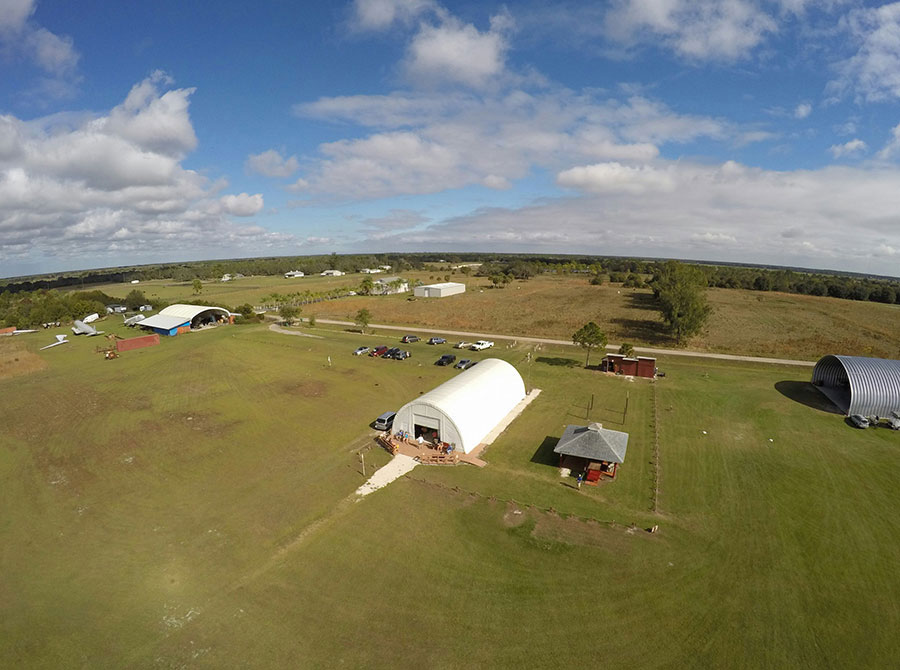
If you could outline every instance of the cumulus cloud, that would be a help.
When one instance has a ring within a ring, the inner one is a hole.
[[[758,262],[867,271],[896,275],[896,256],[890,257],[889,249],[900,249],[900,234],[891,213],[900,210],[900,192],[895,188],[900,172],[897,168],[828,167],[823,169],[783,172],[759,169],[731,162],[711,166],[687,162],[657,161],[652,170],[611,170],[616,188],[597,191],[590,170],[582,174],[583,196],[546,200],[520,208],[486,208],[382,240],[393,248],[459,249],[460,239],[470,247],[485,250],[602,253],[610,249],[633,250],[652,256]],[[669,181],[665,188],[647,187],[647,174],[664,173]],[[622,187],[622,183],[638,184],[638,188]]]
[[[484,32],[469,24],[464,24],[451,17],[438,25],[423,24],[408,46],[405,62],[405,68],[408,76],[417,83],[432,85],[441,82],[455,82],[479,88],[503,72],[505,65],[505,56],[508,46],[504,31],[510,24],[504,20],[494,21],[490,30]]]
[[[649,166],[625,166],[616,162],[606,163],[575,167],[557,174],[557,182],[560,186],[574,188],[593,193],[622,193],[639,194],[651,191],[662,191],[667,192],[673,190],[675,184],[671,176],[664,172]]]
[[[262,195],[223,195],[224,184],[182,167],[181,161],[197,144],[188,111],[191,89],[170,89],[168,77],[159,72],[133,87],[124,101],[105,115],[61,114],[26,122],[9,115],[0,116],[0,261],[21,254],[115,259],[117,254],[140,252],[145,256],[159,250],[182,252],[190,248],[219,248],[229,245],[260,248],[294,239],[256,226],[236,226],[227,215],[248,216],[262,209]]]
[[[886,144],[878,153],[877,156],[879,159],[886,160],[891,159],[900,154],[900,123],[892,129],[889,141]]]
[[[768,34],[776,32],[778,23],[756,3],[745,0],[616,0],[605,18],[605,32],[608,39],[628,47],[661,44],[683,58],[698,61],[716,60],[733,61],[746,57],[761,43]]]
[[[262,194],[258,194],[250,195],[246,193],[241,193],[236,195],[230,194],[222,197],[220,201],[225,211],[231,215],[243,217],[252,216],[262,210],[264,203]]]
[[[432,193],[477,183],[495,189],[506,188],[536,167],[558,170],[578,162],[646,162],[658,157],[660,144],[689,142],[701,138],[744,143],[770,137],[760,131],[749,131],[721,119],[677,113],[660,102],[645,97],[599,98],[562,89],[534,94],[518,89],[494,94],[464,94],[453,96],[422,93],[327,98],[295,106],[295,113],[304,117],[351,123],[374,130],[369,136],[320,145],[320,157],[310,161],[310,169],[291,190],[361,198],[374,198],[400,194]]]
[[[245,166],[245,170],[249,173],[255,173],[270,177],[288,177],[295,173],[299,168],[299,164],[296,156],[284,157],[276,150],[271,149],[258,154],[250,155],[246,161]]]
[[[795,107],[793,114],[795,119],[803,119],[808,118],[812,111],[812,106],[807,103],[801,103]]]
[[[25,58],[44,72],[45,76],[39,78],[32,92],[57,97],[64,97],[71,94],[78,79],[75,70],[80,57],[71,37],[58,35],[35,23],[31,19],[36,7],[35,0],[4,0],[0,5],[0,50]]]
[[[900,97],[900,1],[873,8],[862,8],[851,11],[842,22],[842,26],[858,49],[854,55],[836,65],[838,77],[829,84],[829,90],[839,96],[852,91],[858,99],[871,102],[891,100]]]
[[[841,158],[847,156],[853,156],[858,155],[866,151],[867,147],[866,143],[862,140],[857,138],[842,144],[832,145],[829,150],[832,155],[835,159]]]

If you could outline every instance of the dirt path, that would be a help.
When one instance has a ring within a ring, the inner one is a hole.
[[[764,364],[777,364],[810,367],[814,366],[816,362],[799,360],[749,356],[669,349],[640,347],[635,347],[635,353],[657,356],[680,356],[746,362]],[[374,328],[406,332],[422,332],[440,335],[453,335],[475,340],[480,339],[498,339],[539,344],[547,344],[569,346],[575,346],[571,341],[563,340],[502,334],[482,333],[425,328],[414,326],[395,326],[380,324],[369,324],[368,328]],[[353,322],[319,318],[317,322],[332,325],[355,326]],[[619,344],[608,344],[607,351],[618,352]]]
[[[285,328],[276,323],[274,323],[269,326],[269,331],[276,332],[281,334],[297,336],[308,337],[318,339],[322,339],[322,336],[291,330]]]
[[[419,462],[409,456],[401,454],[396,454],[390,462],[375,472],[370,479],[356,490],[356,495],[361,497],[380,489],[411,471]]]

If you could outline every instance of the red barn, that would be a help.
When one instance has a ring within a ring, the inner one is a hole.
[[[601,361],[601,370],[605,372],[648,378],[653,378],[656,373],[656,358],[640,356],[635,358],[629,357],[619,354],[609,354]]]

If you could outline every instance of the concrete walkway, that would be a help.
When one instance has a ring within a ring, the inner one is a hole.
[[[512,340],[520,342],[569,346],[575,346],[571,341],[555,339],[503,334],[480,333],[437,329],[414,326],[395,326],[380,324],[369,324],[367,327],[405,332],[418,332],[431,333],[439,335],[452,335],[474,340],[480,339],[505,340]],[[680,356],[746,362],[762,364],[777,364],[808,367],[813,367],[816,362],[799,360],[761,357],[668,349],[641,347],[635,347],[635,352],[639,354],[646,354],[654,356]],[[352,322],[319,318],[318,323],[335,325],[352,326],[357,325]],[[618,352],[619,344],[607,344],[607,351]]]
[[[419,462],[409,456],[402,454],[396,454],[389,463],[378,470],[361,486],[356,491],[356,496],[363,497],[377,490],[382,488],[411,471]]]
[[[269,326],[269,331],[276,332],[282,334],[289,335],[306,337],[318,339],[323,339],[322,336],[291,330],[285,328],[276,323],[274,323]]]

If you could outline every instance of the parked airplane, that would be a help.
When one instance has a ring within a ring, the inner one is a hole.
[[[54,347],[63,344],[69,343],[70,342],[66,339],[68,335],[64,334],[59,334],[55,336],[57,341],[39,349],[42,350]]]
[[[75,335],[79,335],[94,336],[102,334],[105,331],[98,331],[89,325],[80,320],[75,320],[71,329]]]
[[[37,332],[37,330],[31,329],[17,329],[12,332],[12,335],[18,335],[28,333]]]
[[[93,322],[99,319],[100,318],[98,313],[93,313],[89,315],[85,317],[84,316],[83,322],[88,324]]]
[[[124,324],[125,326],[132,327],[138,324],[138,323],[146,318],[146,315],[140,313],[133,316],[126,318],[123,314]]]

